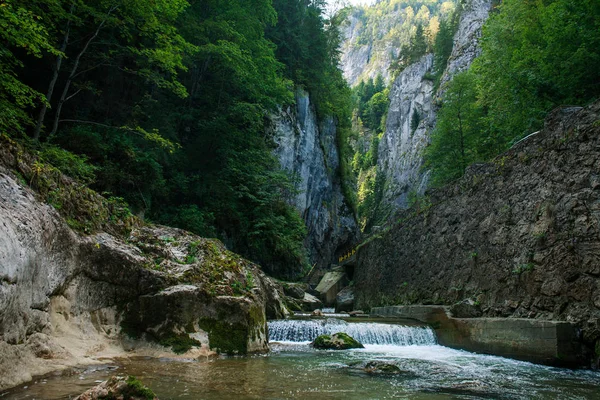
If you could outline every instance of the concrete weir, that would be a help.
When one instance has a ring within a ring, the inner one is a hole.
[[[510,318],[453,318],[450,314],[447,307],[441,306],[390,306],[372,308],[371,317],[397,318],[414,319],[431,325],[435,330],[439,344],[449,347],[474,352],[495,355],[552,366],[575,367],[585,366],[585,359],[579,337],[577,328],[568,322]]]

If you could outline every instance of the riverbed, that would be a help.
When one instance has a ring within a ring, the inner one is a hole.
[[[156,392],[160,399],[439,399],[600,399],[600,373],[586,370],[573,370],[554,368],[492,356],[475,354],[439,346],[427,328],[379,324],[349,324],[337,321],[306,321],[306,324],[288,321],[270,325],[272,337],[276,331],[293,338],[271,343],[272,350],[269,354],[244,357],[224,357],[200,360],[183,360],[141,358],[121,359],[104,366],[78,370],[66,375],[47,377],[0,395],[0,399],[68,399],[112,375],[135,375]],[[326,351],[312,349],[306,338],[315,334],[314,330],[337,330],[341,325],[366,342],[364,349],[344,351]],[[369,373],[360,367],[370,360],[395,364],[401,372],[395,374]],[[371,339],[363,337],[361,332],[371,335]],[[286,323],[294,326],[285,328]]]

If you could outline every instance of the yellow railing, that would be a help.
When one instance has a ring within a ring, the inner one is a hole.
[[[357,250],[357,246],[356,248],[354,248],[346,254],[340,257],[339,256],[338,262],[341,263],[347,260],[355,254]]]

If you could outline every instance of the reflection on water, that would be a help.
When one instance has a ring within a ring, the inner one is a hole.
[[[165,359],[145,359],[123,360],[109,369],[105,368],[80,371],[71,376],[50,377],[11,392],[0,395],[0,399],[67,399],[116,373],[123,375],[129,374],[137,376],[153,389],[161,399],[384,399],[391,398],[420,399],[600,399],[600,374],[592,371],[576,371],[546,367],[497,357],[478,355],[434,345],[414,346],[367,345],[365,349],[338,352],[313,350],[307,344],[290,344],[272,344],[273,350],[269,355],[184,362]],[[396,364],[403,372],[393,376],[372,376],[349,366],[359,361],[380,360]]]

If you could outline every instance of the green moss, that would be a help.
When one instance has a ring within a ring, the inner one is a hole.
[[[210,345],[211,349],[221,353],[230,355],[245,354],[247,353],[247,345],[249,334],[248,327],[244,326],[241,324],[232,324],[224,321],[207,318],[204,318],[199,321],[199,327],[208,333]]]
[[[146,386],[139,380],[133,376],[128,376],[127,381],[128,388],[124,394],[123,398],[136,397],[140,397],[144,398],[148,400],[153,400],[156,396],[153,391]]]
[[[347,334],[342,332],[338,332],[331,336],[327,335],[322,335],[316,338],[313,343],[313,347],[320,349],[329,349],[342,350],[360,348],[365,348],[362,344]]]
[[[171,334],[173,335],[165,336],[158,340],[160,344],[166,347],[171,347],[174,353],[178,354],[182,354],[187,352],[193,347],[199,347],[202,345],[198,340],[191,338],[186,334]]]
[[[328,343],[332,342],[331,341],[331,336],[327,335],[320,335],[314,340],[313,345],[316,348],[328,348]]]
[[[596,343],[595,348],[595,350],[596,356],[600,357],[600,341],[599,339]]]

